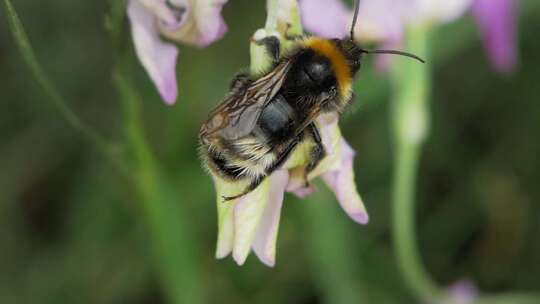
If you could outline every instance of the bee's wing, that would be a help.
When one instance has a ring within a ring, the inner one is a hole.
[[[234,140],[240,138],[249,134],[254,128],[262,110],[275,96],[280,89],[291,66],[291,61],[285,61],[277,66],[272,72],[258,79],[242,90],[233,94],[226,99],[214,110],[210,114],[209,118],[202,127],[201,132],[201,138],[205,139],[209,137],[218,136],[228,140]]]

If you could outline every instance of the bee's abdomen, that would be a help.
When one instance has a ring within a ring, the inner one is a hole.
[[[224,178],[231,180],[251,179],[263,176],[267,174],[267,170],[276,159],[271,147],[261,142],[254,136],[247,136],[247,137],[227,143],[226,146],[219,149],[209,149],[209,147],[204,147],[207,152],[207,159],[210,169]]]
[[[209,151],[209,156],[212,167],[219,172],[221,176],[227,177],[231,179],[237,179],[241,178],[242,167],[231,165],[227,159],[224,155],[213,151]]]
[[[288,143],[293,138],[296,127],[295,122],[298,116],[294,109],[281,94],[277,94],[262,110],[254,128],[249,135],[233,140],[221,140],[212,145],[206,144],[203,140],[203,147],[207,152],[207,160],[209,163],[209,168],[217,173],[224,178],[232,180],[241,180],[258,178],[267,175],[269,168],[272,168],[277,159],[277,154],[280,149],[275,147],[282,147]]]

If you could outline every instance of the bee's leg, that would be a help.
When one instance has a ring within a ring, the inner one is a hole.
[[[251,192],[257,188],[264,180],[267,177],[265,176],[259,176],[250,183],[246,189],[239,194],[238,195],[230,196],[223,196],[224,202],[236,199],[241,197]]]
[[[290,23],[287,23],[287,29],[286,29],[284,34],[284,38],[289,41],[296,41],[305,38],[305,35],[299,34],[290,34],[290,30],[292,26]]]
[[[279,168],[286,162],[288,158],[291,153],[301,140],[304,135],[302,132],[301,134],[294,139],[285,149],[281,154],[279,154],[277,159],[267,170],[267,174],[269,175],[273,172]]]
[[[278,38],[274,36],[268,36],[260,40],[254,41],[259,45],[264,45],[269,56],[271,56],[274,63],[278,63],[280,56],[280,42]]]
[[[307,132],[309,133],[313,140],[315,144],[311,152],[310,161],[306,167],[304,174],[305,182],[307,188],[309,184],[308,176],[311,171],[315,169],[320,162],[326,155],[326,154],[319,131],[314,123],[311,123],[307,128]]]
[[[290,143],[284,150],[284,151],[279,154],[275,162],[271,166],[266,169],[266,175],[258,177],[250,183],[248,187],[241,193],[237,195],[228,197],[223,197],[224,201],[228,201],[236,199],[245,195],[256,189],[262,182],[268,176],[277,169],[283,165],[288,158],[291,153],[298,144],[302,138],[304,134],[301,134]]]
[[[241,90],[247,86],[248,84],[252,82],[248,73],[246,73],[242,72],[235,75],[233,79],[230,84],[230,90],[233,92],[237,92]]]

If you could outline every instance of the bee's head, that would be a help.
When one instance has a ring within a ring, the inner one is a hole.
[[[405,52],[394,50],[368,50],[363,48],[355,41],[354,36],[354,29],[357,21],[359,9],[359,0],[355,0],[355,8],[352,22],[350,30],[350,37],[339,40],[334,40],[348,61],[352,74],[355,75],[360,68],[363,54],[390,54],[403,56],[412,58],[424,63],[424,60],[417,56],[413,54]]]
[[[357,73],[361,66],[362,57],[364,53],[368,53],[350,38],[346,38],[341,40],[335,40],[336,45],[340,50],[346,59],[351,70],[353,77]]]

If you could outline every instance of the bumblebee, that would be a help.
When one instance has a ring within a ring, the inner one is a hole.
[[[353,29],[358,15],[358,2],[356,6],[350,37],[343,39],[324,39],[316,37],[293,37],[295,46],[286,54],[280,55],[279,40],[275,37],[268,37],[262,40],[274,59],[272,67],[256,78],[242,73],[233,80],[230,93],[210,114],[200,131],[201,155],[211,173],[229,181],[247,182],[245,190],[233,196],[223,197],[225,201],[235,199],[252,191],[269,175],[284,164],[300,143],[309,139],[314,144],[310,156],[310,160],[305,168],[306,184],[308,175],[326,155],[318,129],[314,122],[318,116],[327,113],[341,114],[352,103],[352,83],[360,68],[363,54],[376,53],[396,54],[411,57],[423,62],[420,58],[412,54],[390,50],[364,50],[353,39]]]

